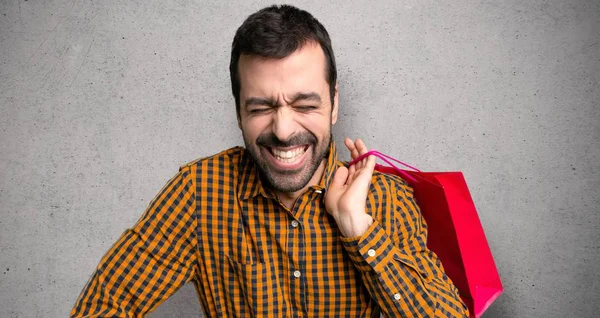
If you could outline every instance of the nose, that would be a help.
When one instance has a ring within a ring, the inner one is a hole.
[[[293,112],[285,106],[278,108],[274,115],[272,123],[272,128],[273,132],[279,140],[284,141],[288,140],[294,133],[296,129],[296,125]]]

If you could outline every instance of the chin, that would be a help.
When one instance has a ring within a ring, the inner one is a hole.
[[[280,192],[296,192],[306,187],[313,175],[308,175],[308,172],[303,175],[292,176],[290,175],[286,175],[275,177],[269,172],[263,173],[272,188]],[[300,175],[303,172],[299,172]]]

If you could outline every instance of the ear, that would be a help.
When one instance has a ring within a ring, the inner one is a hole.
[[[334,104],[332,105],[331,124],[334,125],[337,121],[338,117],[339,103],[338,85],[336,81],[335,87],[334,100]]]

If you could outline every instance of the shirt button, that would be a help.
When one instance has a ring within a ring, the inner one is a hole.
[[[299,278],[301,276],[301,272],[297,270],[295,271],[294,271],[293,275],[295,276],[293,277]]]
[[[400,294],[396,293],[394,296],[395,301],[396,300],[400,300],[401,298]]]
[[[367,253],[370,257],[374,257],[376,255],[376,251],[373,249],[369,249]]]
[[[299,222],[295,220],[294,220],[291,222],[292,227],[296,228],[297,226],[298,228]]]

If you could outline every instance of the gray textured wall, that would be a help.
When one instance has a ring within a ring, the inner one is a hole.
[[[600,207],[600,72],[600,5],[598,1],[406,1],[369,2],[309,1],[295,3],[320,19],[332,36],[339,68],[341,119],[334,132],[339,145],[343,136],[363,137],[368,145],[428,170],[461,170],[466,176],[506,289],[484,317],[592,317],[600,310]],[[0,164],[0,317],[65,317],[98,261],[126,227],[131,226],[179,165],[241,143],[228,78],[229,49],[234,32],[247,15],[271,2],[257,1],[234,4],[181,1],[0,1],[0,120],[2,137]],[[193,287],[186,286],[158,309],[151,317],[202,315]]]

